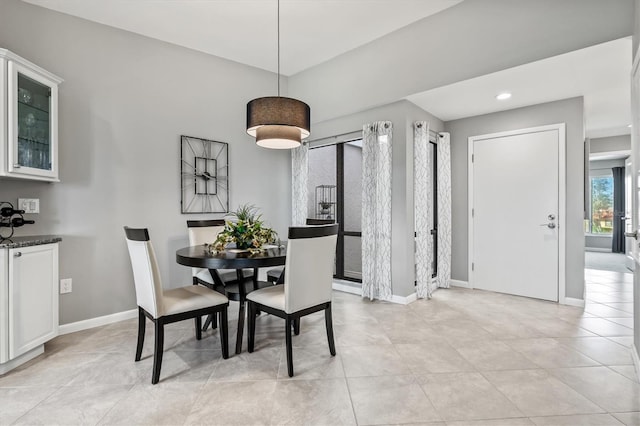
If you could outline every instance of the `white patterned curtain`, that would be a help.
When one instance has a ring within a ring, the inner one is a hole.
[[[450,134],[442,131],[438,140],[437,153],[437,169],[438,226],[438,252],[437,283],[438,287],[449,288],[451,279],[451,170]]]
[[[372,299],[390,300],[392,297],[391,280],[391,200],[392,190],[391,186],[392,166],[392,123],[388,121],[382,121],[363,125],[362,161],[362,184],[363,188],[362,201],[362,296]]]
[[[429,124],[423,121],[414,123],[414,209],[415,231],[415,254],[417,294],[417,298],[431,298],[433,290],[432,276],[433,248],[431,231],[433,227],[433,175],[432,152],[429,140]]]
[[[304,226],[306,222],[308,206],[308,154],[308,146],[304,144],[299,147],[291,150],[292,166],[292,226]]]

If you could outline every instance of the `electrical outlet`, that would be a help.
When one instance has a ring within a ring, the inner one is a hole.
[[[18,198],[18,209],[23,210],[28,214],[35,214],[39,213],[39,199]]]
[[[72,293],[72,280],[73,279],[69,278],[67,279],[61,279],[60,282],[60,294]]]

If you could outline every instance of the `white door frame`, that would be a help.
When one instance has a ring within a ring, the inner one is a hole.
[[[566,123],[559,123],[550,125],[522,129],[468,137],[468,255],[468,284],[470,288],[474,289],[472,264],[474,257],[474,230],[473,223],[474,175],[474,164],[473,160],[474,150],[474,142],[482,140],[503,137],[557,130],[559,138],[558,143],[558,211],[558,303],[567,305],[566,294],[566,190]]]

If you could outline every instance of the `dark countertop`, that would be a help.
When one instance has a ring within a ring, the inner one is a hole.
[[[53,235],[36,235],[32,236],[28,236],[14,237],[2,241],[0,237],[0,249],[5,248],[13,248],[26,247],[46,244],[55,243],[62,241],[61,237]]]

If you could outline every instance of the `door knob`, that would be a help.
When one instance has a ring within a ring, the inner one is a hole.
[[[540,226],[545,226],[551,229],[555,229],[556,228],[556,224],[552,222],[548,222],[550,223],[541,224]]]
[[[632,231],[634,232],[626,232],[624,233],[625,237],[631,238],[638,239],[638,232],[636,231]]]

